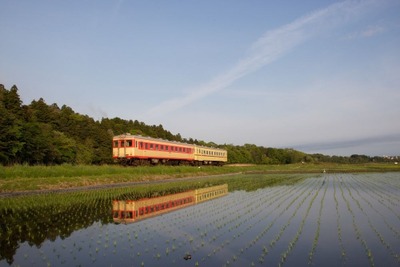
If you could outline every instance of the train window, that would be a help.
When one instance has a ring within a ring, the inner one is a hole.
[[[165,146],[165,150],[168,151],[169,150],[169,146]]]
[[[142,149],[143,149],[143,142],[139,142],[139,148]]]
[[[148,143],[145,143],[145,149],[148,149]]]
[[[113,143],[113,147],[118,147],[118,141],[114,141]]]
[[[157,150],[159,149],[159,145],[157,143],[155,146],[156,151]]]
[[[160,145],[160,149],[163,150],[164,150],[164,146],[162,145]]]
[[[131,147],[132,145],[132,140],[126,140],[126,144],[125,142],[126,147]]]
[[[153,144],[150,144],[150,149],[153,149]]]

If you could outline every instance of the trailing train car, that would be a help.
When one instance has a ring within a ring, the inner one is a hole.
[[[113,136],[113,158],[122,164],[135,166],[139,165],[160,164],[179,165],[183,164],[200,165],[221,165],[227,161],[227,151],[222,149],[199,146],[196,145],[141,136],[137,135],[124,134],[124,135]]]
[[[222,149],[199,146],[195,145],[194,148],[194,161],[198,163],[201,163],[205,165],[221,165],[226,162],[227,162],[227,151]]]

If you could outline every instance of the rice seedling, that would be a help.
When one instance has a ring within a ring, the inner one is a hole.
[[[345,262],[346,257],[346,253],[345,251],[343,242],[342,237],[342,232],[340,220],[339,203],[337,198],[336,185],[336,179],[334,179],[333,184],[334,190],[333,194],[334,196],[336,215],[337,232],[338,234],[339,243],[341,254],[341,261],[344,262]]]
[[[324,203],[325,198],[327,190],[328,187],[326,185],[324,191],[322,198],[321,199],[319,212],[317,222],[317,227],[313,241],[312,248],[310,252],[309,253],[309,265],[312,264],[313,260],[313,257],[315,253],[317,246],[320,233],[321,224],[321,220]],[[325,179],[323,183],[324,185],[325,181]]]
[[[342,188],[340,185],[340,189],[342,193],[342,196],[346,203],[347,208],[350,213],[352,217],[352,223],[355,234],[357,239],[360,240],[361,243],[365,250],[365,251],[367,254],[370,265],[371,266],[375,266],[373,258],[370,250],[366,242],[363,238],[360,230],[356,222],[356,218],[354,213],[350,205],[350,203],[348,199],[344,196],[344,193]]]

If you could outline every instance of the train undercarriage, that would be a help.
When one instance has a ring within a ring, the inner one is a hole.
[[[146,159],[130,158],[119,158],[115,161],[120,164],[126,166],[155,166],[159,165],[174,166],[222,166],[224,162],[210,161],[196,161],[194,160],[192,161],[176,159],[162,159],[150,158]]]

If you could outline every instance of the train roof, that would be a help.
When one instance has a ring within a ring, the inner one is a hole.
[[[166,142],[172,144],[184,145],[196,147],[200,147],[206,149],[211,149],[227,151],[224,149],[212,147],[204,146],[193,144],[185,143],[176,141],[172,141],[164,139],[159,138],[147,137],[139,135],[134,135],[127,133],[125,134],[117,135],[113,137],[113,141],[114,139],[133,138],[142,139],[152,141],[159,141]]]

